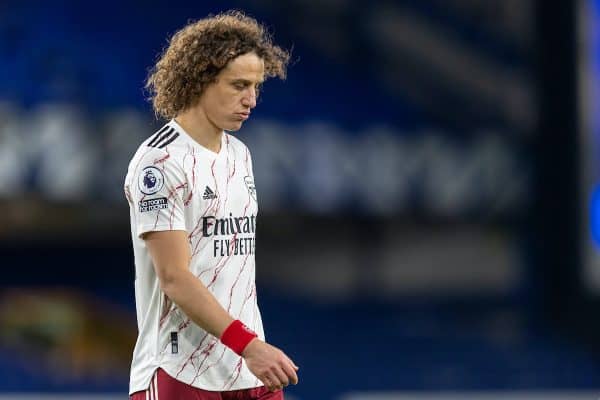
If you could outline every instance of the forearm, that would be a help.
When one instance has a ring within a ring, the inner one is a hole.
[[[188,270],[182,270],[172,276],[165,282],[161,282],[161,287],[163,291],[192,321],[211,334],[220,338],[225,329],[230,325],[233,319],[221,305],[201,281]]]

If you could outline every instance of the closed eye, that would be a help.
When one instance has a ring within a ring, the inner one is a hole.
[[[246,89],[248,87],[252,84],[252,82],[244,80],[237,80],[239,81],[234,81],[232,82],[232,86],[237,89],[240,90]],[[255,83],[254,86],[257,91],[261,90],[262,86],[262,82],[258,82],[260,83]]]

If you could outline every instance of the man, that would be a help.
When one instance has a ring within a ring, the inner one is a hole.
[[[255,106],[259,88],[265,77],[284,77],[290,54],[273,44],[263,25],[239,12],[227,12],[192,23],[175,34],[151,73],[147,83],[156,113],[170,121],[140,146],[130,163],[125,181],[125,192],[129,203],[136,272],[135,289],[139,334],[133,355],[130,385],[131,399],[149,399],[283,399],[282,387],[297,383],[297,366],[280,350],[266,343],[256,297],[254,256],[257,203],[250,153],[242,142],[225,132],[239,130]]]

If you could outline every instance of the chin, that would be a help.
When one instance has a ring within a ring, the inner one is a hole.
[[[238,131],[242,127],[243,123],[241,122],[239,123],[235,123],[225,127],[224,130],[232,132]]]

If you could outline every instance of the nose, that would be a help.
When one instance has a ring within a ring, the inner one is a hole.
[[[256,107],[257,93],[255,88],[251,86],[242,99],[242,104],[244,107],[248,107],[251,109],[255,107]]]

